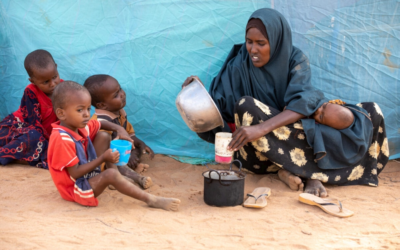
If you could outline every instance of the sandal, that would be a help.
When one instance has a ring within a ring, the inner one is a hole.
[[[351,211],[347,209],[343,208],[342,204],[338,199],[326,198],[321,198],[317,196],[307,193],[301,193],[299,196],[299,201],[303,203],[320,207],[323,211],[327,213],[335,216],[344,218],[347,217],[354,215],[354,212]]]
[[[271,189],[267,187],[261,187],[254,189],[252,193],[246,195],[250,198],[247,198],[245,202],[243,204],[244,207],[257,208],[265,208],[263,207],[267,206],[267,199],[265,199],[271,195]]]

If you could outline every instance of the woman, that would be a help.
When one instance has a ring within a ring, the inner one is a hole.
[[[248,22],[246,29],[246,43],[234,46],[219,73],[212,81],[209,92],[220,111],[225,122],[225,126],[198,135],[204,140],[213,143],[215,139],[215,133],[223,131],[227,132],[234,131],[232,140],[228,147],[236,152],[233,157],[240,160],[245,168],[259,174],[278,173],[281,180],[294,190],[302,190],[305,182],[305,191],[324,198],[328,195],[321,182],[339,185],[349,185],[364,184],[374,186],[378,184],[378,175],[387,162],[389,155],[383,117],[378,105],[373,103],[365,103],[351,108],[356,120],[349,128],[338,130],[317,123],[312,119],[304,119],[326,108],[327,100],[321,92],[311,86],[311,73],[308,58],[297,48],[292,45],[291,31],[288,23],[280,13],[272,9],[261,9],[254,12]],[[183,87],[190,83],[195,76],[191,76],[184,82]]]

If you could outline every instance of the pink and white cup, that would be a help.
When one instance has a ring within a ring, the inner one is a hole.
[[[232,158],[234,151],[228,150],[227,147],[232,139],[232,133],[224,132],[218,132],[217,134],[216,132],[215,143],[215,161],[219,163],[230,163],[232,162]]]

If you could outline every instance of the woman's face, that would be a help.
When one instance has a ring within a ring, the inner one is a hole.
[[[246,38],[246,48],[252,61],[254,66],[257,67],[261,67],[265,65],[269,62],[270,58],[270,45],[268,39],[264,37],[260,31],[256,28],[251,28],[247,31]]]

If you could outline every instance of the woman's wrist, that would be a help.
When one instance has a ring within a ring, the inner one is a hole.
[[[260,124],[259,124],[261,128],[259,129],[262,131],[262,135],[265,135],[269,133],[273,130],[271,127],[271,125],[268,119],[267,121],[263,122]]]

